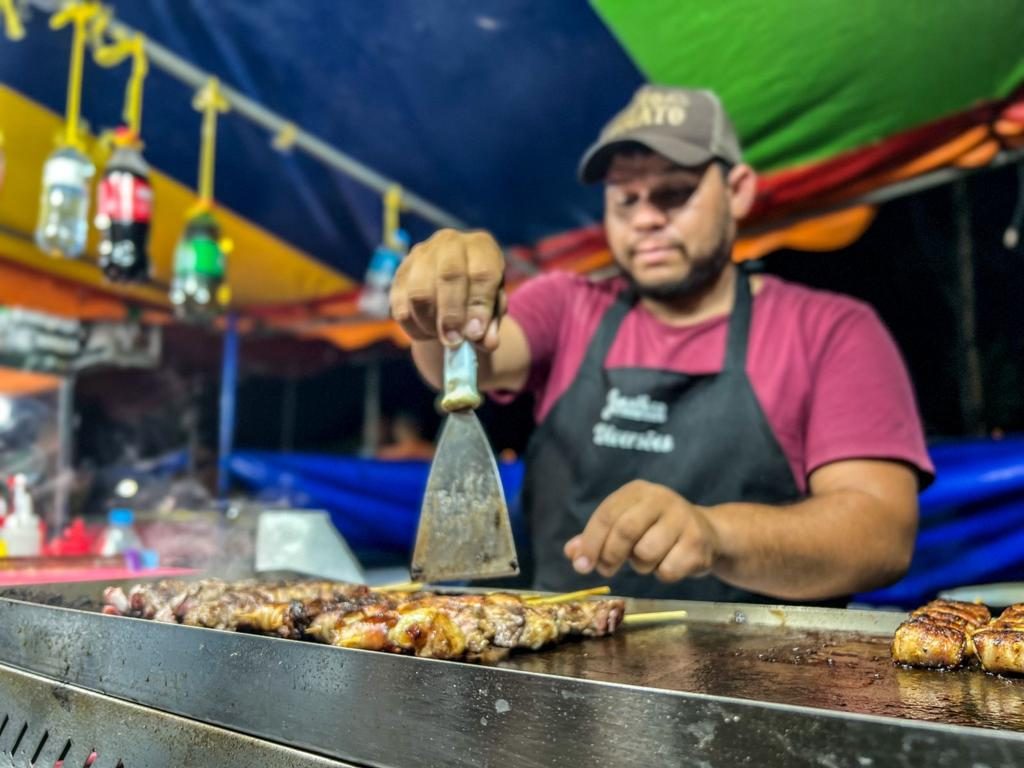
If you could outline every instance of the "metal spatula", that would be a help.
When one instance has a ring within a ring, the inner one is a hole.
[[[519,568],[505,497],[493,452],[474,410],[482,402],[477,387],[477,365],[475,352],[470,344],[464,343],[458,347],[445,350],[443,408],[449,412],[437,446],[423,502],[410,574],[414,581],[444,581],[475,578],[495,578],[518,574]]]

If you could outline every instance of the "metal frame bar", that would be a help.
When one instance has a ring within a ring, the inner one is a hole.
[[[755,235],[781,228],[830,213],[863,205],[880,205],[893,200],[921,192],[983,172],[1024,161],[1024,147],[1001,151],[986,165],[975,168],[946,167],[908,179],[890,184],[853,199],[815,209],[810,212],[793,215],[742,230],[741,235]]]
[[[235,426],[238,375],[239,371],[239,335],[236,315],[230,312],[226,318],[223,340],[222,367],[219,410],[220,414],[218,452],[218,494],[221,499],[225,499],[230,488],[229,460],[233,449]]]
[[[56,482],[54,488],[54,503],[50,518],[47,522],[50,531],[57,532],[62,531],[68,516],[68,504],[74,468],[74,397],[76,377],[73,373],[61,378],[58,393],[57,419],[58,423],[58,446],[56,472]]]
[[[328,167],[341,172],[383,195],[387,188],[400,183],[385,176],[331,145],[297,126],[283,116],[267,108],[228,85],[221,84],[220,90],[231,106],[232,111],[276,135],[287,129],[296,131],[291,145],[301,150]],[[143,35],[145,52],[150,64],[183,83],[197,89],[205,86],[213,75],[195,66],[147,36]],[[457,217],[413,192],[403,190],[403,208],[438,226],[458,228],[467,228],[466,224]],[[115,37],[129,38],[142,33],[113,17],[108,27]],[[26,4],[43,13],[53,13],[55,4],[52,0],[26,0]]]

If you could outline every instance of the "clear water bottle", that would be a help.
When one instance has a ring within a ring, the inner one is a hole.
[[[84,252],[88,233],[89,185],[95,170],[93,163],[82,153],[71,147],[65,147],[55,151],[46,161],[43,174],[43,187],[35,243],[49,255],[76,258]]]
[[[134,515],[132,509],[122,508],[114,508],[108,514],[108,524],[102,535],[100,549],[100,554],[104,556],[112,556],[121,554],[140,553],[143,549],[143,545],[134,528]]]

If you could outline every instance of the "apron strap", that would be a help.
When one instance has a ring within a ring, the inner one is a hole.
[[[636,297],[632,290],[627,288],[619,294],[611,305],[605,312],[589,344],[583,361],[579,370],[603,370],[605,360],[614,342],[622,322],[636,302]]]
[[[737,268],[735,288],[734,304],[730,315],[725,359],[722,372],[745,372],[748,347],[750,324],[752,312],[752,299],[748,273],[742,266]]]

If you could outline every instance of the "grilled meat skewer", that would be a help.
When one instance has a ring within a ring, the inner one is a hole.
[[[624,615],[624,601],[615,599],[570,602],[548,605],[530,605],[514,594],[460,595],[374,591],[364,586],[326,581],[267,584],[213,580],[190,582],[170,580],[133,587],[127,595],[119,587],[106,590],[106,612],[218,629],[245,631],[294,639],[307,639],[337,646],[404,653],[436,658],[497,659],[513,648],[537,649],[570,636],[602,636],[614,632]]]

